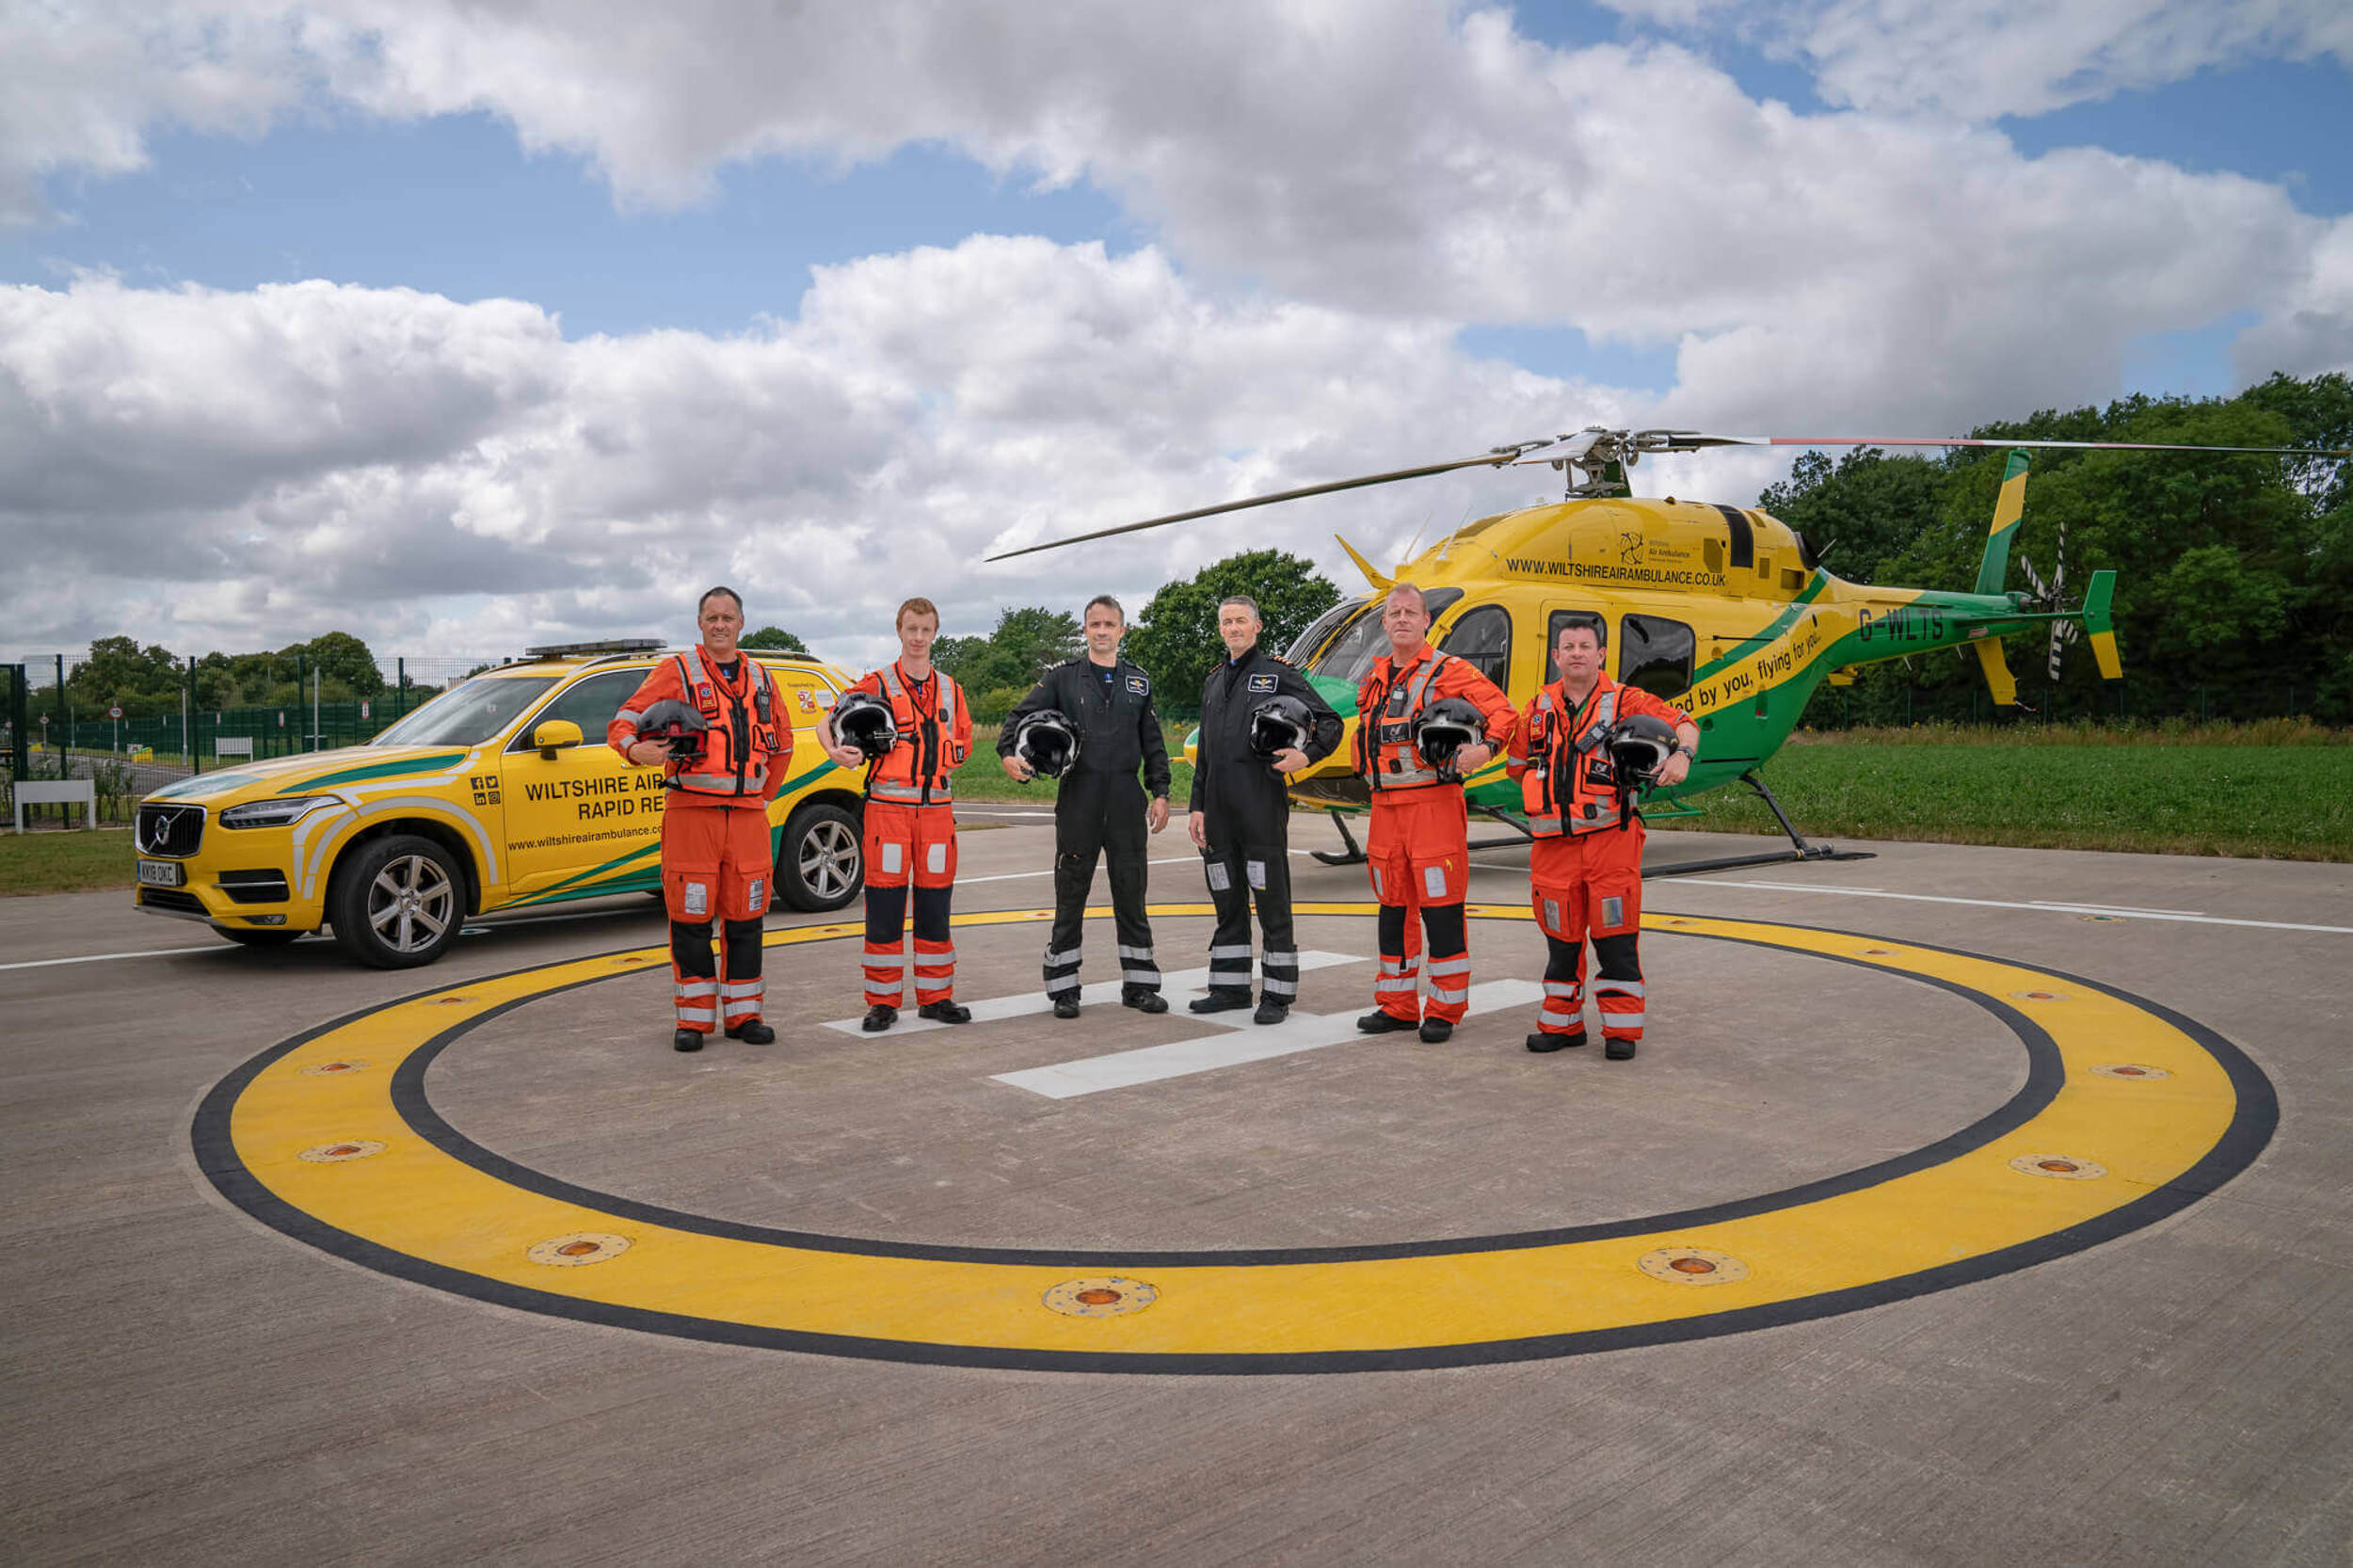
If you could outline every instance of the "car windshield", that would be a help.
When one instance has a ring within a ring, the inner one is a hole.
[[[478,677],[454,688],[379,733],[371,744],[381,746],[415,745],[478,744],[493,737],[557,680],[556,676],[533,677]]]

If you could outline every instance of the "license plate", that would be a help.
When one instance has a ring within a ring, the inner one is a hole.
[[[142,859],[137,862],[137,874],[139,882],[145,885],[164,887],[181,887],[184,880],[184,869],[180,863]]]

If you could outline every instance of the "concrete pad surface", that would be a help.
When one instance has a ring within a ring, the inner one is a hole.
[[[1864,860],[1745,868],[1645,885],[1651,911],[1816,926],[2011,959],[2122,989],[2203,1023],[2247,1052],[2279,1092],[2279,1129],[2251,1167],[2155,1224],[1994,1278],[1753,1332],[1492,1366],[1314,1375],[1132,1375],[909,1365],[691,1341],[488,1304],[349,1263],[256,1223],[216,1193],[189,1153],[190,1119],[210,1086],[272,1043],[334,1017],[456,982],[664,941],[660,908],[643,898],[489,922],[427,971],[353,968],[328,942],[248,952],[109,893],[0,901],[0,1175],[6,1177],[0,1556],[12,1562],[616,1561],[1657,1564],[2338,1563],[2353,1560],[2353,1378],[2341,1347],[2353,1308],[2345,1240],[2353,1231],[2353,876],[2345,867],[1881,843]],[[1054,1100],[997,1076],[1186,1040],[1242,1038],[1243,1027],[1095,1004],[1071,1024],[1024,1011],[965,1027],[858,1038],[823,1026],[860,1011],[855,940],[769,951],[771,1047],[671,1053],[661,968],[525,1004],[474,1028],[424,1076],[433,1109],[475,1143],[552,1177],[699,1216],[900,1243],[1078,1250],[1356,1247],[1595,1224],[1775,1193],[1930,1144],[2001,1109],[2029,1076],[2020,1039],[1985,1007],[1919,981],[1847,963],[1655,930],[1643,941],[1650,1032],[1636,1062],[1524,1051],[1533,1003],[1475,1015],[1447,1046],[1369,1036]],[[960,913],[1050,904],[1050,827],[1011,817],[964,842]],[[1304,917],[1300,945],[1335,957],[1304,976],[1297,1017],[1352,1016],[1370,1006],[1372,920]],[[1034,993],[1043,924],[959,927],[959,997],[976,1001]],[[1475,922],[1473,982],[1534,981],[1544,946],[1528,923]],[[1197,863],[1174,832],[1153,840],[1155,902],[1202,903]],[[1473,902],[1524,904],[1524,852],[1476,855]],[[1293,857],[1301,901],[1362,903],[1364,873]],[[1768,840],[1658,832],[1654,865],[1771,849]],[[1200,968],[1210,922],[1171,915],[1155,931],[1164,969]],[[1112,977],[1110,923],[1089,922],[1087,979]],[[1298,818],[1295,849],[1336,846],[1329,825]]]

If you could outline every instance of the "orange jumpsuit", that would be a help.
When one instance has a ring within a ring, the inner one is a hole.
[[[972,721],[966,696],[954,680],[936,670],[920,682],[912,680],[895,664],[863,677],[849,689],[879,696],[890,704],[899,739],[892,750],[869,765],[863,814],[866,927],[863,957],[865,1000],[869,1006],[902,1007],[906,975],[905,932],[912,887],[914,982],[919,1006],[952,1000],[955,958],[950,925],[951,903],[958,858],[951,775],[970,755]]]
[[[1531,900],[1549,949],[1539,1032],[1575,1037],[1583,1034],[1583,950],[1590,935],[1598,964],[1593,988],[1606,1039],[1641,1040],[1645,1018],[1645,996],[1638,951],[1644,828],[1636,811],[1618,812],[1617,780],[1597,732],[1619,717],[1647,713],[1676,727],[1692,722],[1685,712],[1647,692],[1600,676],[1582,704],[1571,702],[1559,680],[1544,688],[1524,712],[1507,769],[1522,785],[1524,809],[1534,840],[1530,853]]]
[[[759,1018],[763,1002],[761,932],[773,885],[773,844],[767,810],[788,773],[793,736],[771,676],[749,653],[739,653],[734,680],[728,680],[705,648],[660,662],[607,727],[607,743],[626,757],[646,709],[659,700],[680,700],[698,710],[711,727],[696,756],[666,763],[661,860],[664,900],[670,923],[677,1028],[705,1033]],[[712,920],[725,922],[725,976],[714,963]]]
[[[1388,654],[1378,658],[1358,690],[1357,763],[1371,790],[1371,814],[1367,841],[1369,871],[1380,912],[1380,969],[1375,987],[1376,1005],[1401,1019],[1417,1022],[1425,1016],[1420,994],[1425,971],[1428,978],[1427,1017],[1452,1024],[1466,1013],[1470,968],[1463,907],[1467,881],[1466,808],[1461,781],[1428,768],[1414,746],[1414,724],[1430,704],[1452,696],[1467,699],[1485,719],[1486,744],[1498,748],[1510,741],[1518,718],[1504,694],[1468,663],[1426,646],[1400,669]],[[1424,966],[1416,914],[1429,936],[1430,957]]]

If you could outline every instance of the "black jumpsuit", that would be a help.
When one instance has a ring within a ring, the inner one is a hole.
[[[1213,669],[1205,683],[1190,809],[1205,815],[1205,872],[1217,920],[1209,954],[1209,993],[1243,1001],[1250,996],[1252,898],[1255,894],[1263,939],[1261,962],[1262,1000],[1288,1007],[1297,1000],[1298,968],[1287,855],[1289,805],[1284,776],[1250,749],[1251,713],[1277,694],[1302,699],[1312,716],[1312,732],[1303,749],[1311,764],[1335,751],[1345,728],[1339,716],[1295,666],[1255,648]]]
[[[1029,712],[1053,708],[1067,715],[1081,734],[1077,767],[1060,779],[1056,801],[1056,916],[1044,962],[1045,989],[1051,998],[1079,992],[1084,911],[1098,855],[1105,859],[1112,900],[1123,996],[1160,991],[1161,981],[1146,914],[1146,797],[1167,795],[1172,771],[1147,675],[1123,659],[1108,671],[1081,656],[1054,666],[1007,717],[999,743],[1000,756],[1012,756],[1017,723]]]

